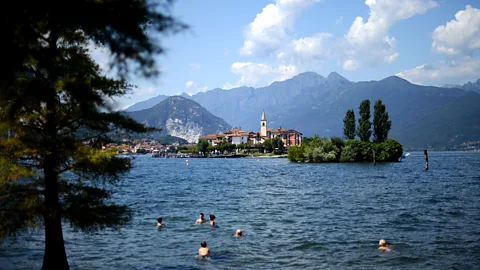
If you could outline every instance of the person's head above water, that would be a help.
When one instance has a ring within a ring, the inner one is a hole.
[[[243,232],[241,229],[237,229],[234,235],[235,236],[242,236]]]
[[[207,246],[207,245],[206,241],[202,241],[200,244],[202,248],[208,247]]]
[[[215,215],[211,214],[209,216],[210,220],[212,220],[212,221],[216,218]]]
[[[158,223],[162,223],[162,218],[160,216],[157,220]]]
[[[386,241],[383,239],[382,238],[379,242],[379,246],[386,246]]]
[[[204,213],[200,213],[200,218],[203,219],[204,217]]]

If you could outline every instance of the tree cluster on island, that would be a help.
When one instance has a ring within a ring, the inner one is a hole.
[[[33,228],[42,228],[45,232],[45,246],[42,269],[69,269],[64,243],[62,227],[69,224],[74,230],[89,232],[107,228],[116,229],[121,228],[131,220],[132,212],[128,206],[115,204],[111,200],[112,189],[131,168],[130,159],[117,156],[115,151],[103,151],[98,147],[111,140],[110,135],[114,129],[143,133],[151,130],[120,113],[113,110],[112,101],[130,92],[134,86],[127,82],[129,75],[149,77],[158,75],[158,70],[155,56],[165,51],[159,42],[160,37],[183,30],[187,27],[170,15],[171,0],[147,1],[128,0],[122,1],[99,1],[73,0],[69,1],[16,1],[2,7],[0,34],[3,38],[1,54],[0,91],[0,179],[0,240],[11,239],[17,234]],[[107,49],[111,59],[109,77],[91,57],[92,49]]]
[[[197,142],[196,146],[178,148],[181,153],[198,153],[205,157],[214,155],[218,153],[222,155],[232,153],[232,152],[244,154],[268,153],[272,153],[275,155],[280,155],[284,153],[284,143],[279,136],[274,138],[265,140],[263,143],[259,144],[252,145],[248,144],[238,144],[238,145],[227,142],[229,141],[224,140],[220,142],[214,146],[209,144],[206,139],[199,139],[198,144]]]
[[[363,100],[360,105],[359,112],[358,127],[356,127],[354,109],[347,110],[344,120],[344,136],[345,142],[341,137],[321,138],[316,135],[312,138],[304,138],[300,146],[290,146],[288,149],[288,157],[290,161],[299,162],[389,162],[399,161],[403,153],[403,146],[397,141],[387,137],[392,124],[385,106],[381,100],[377,100],[374,105],[373,130],[373,141],[369,141],[372,134],[372,126],[369,100]],[[359,140],[354,139],[358,136]]]

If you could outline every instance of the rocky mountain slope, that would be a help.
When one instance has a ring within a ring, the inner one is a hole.
[[[179,96],[173,96],[167,98],[158,104],[148,109],[126,113],[137,121],[151,127],[161,128],[163,133],[182,138],[191,143],[197,142],[199,138],[205,135],[213,133],[219,133],[231,128],[231,126],[221,118],[215,116],[195,101]]]

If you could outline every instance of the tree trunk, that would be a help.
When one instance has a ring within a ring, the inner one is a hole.
[[[69,269],[68,263],[65,250],[63,235],[60,215],[56,215],[52,217],[45,217],[45,248],[43,261],[42,270],[53,269]]]
[[[43,215],[45,224],[45,249],[42,270],[51,269],[69,269],[64,243],[62,227],[61,208],[59,201],[59,188],[58,184],[59,170],[57,146],[56,112],[55,107],[56,90],[53,88],[48,89],[47,110],[45,129],[47,135],[43,143],[48,151],[45,156],[44,161],[43,168],[45,180],[45,211]]]
[[[61,214],[59,202],[58,185],[57,179],[58,175],[53,168],[55,161],[50,157],[46,159],[44,171],[45,173],[45,198],[46,212],[44,213],[45,231],[45,248],[42,268],[43,270],[52,269],[69,269],[68,263],[65,250],[63,235],[61,220]]]

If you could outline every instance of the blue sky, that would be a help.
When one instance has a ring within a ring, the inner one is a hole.
[[[228,89],[241,86],[263,87],[274,81],[284,80],[304,71],[314,71],[324,76],[335,70],[351,81],[377,80],[393,75],[401,76],[413,83],[425,85],[461,84],[480,78],[480,1],[466,0],[310,0],[244,0],[240,1],[210,0],[201,1],[191,0],[176,0],[171,13],[190,26],[190,30],[162,39],[162,45],[167,48],[167,54],[158,58],[158,64],[162,72],[159,77],[148,81],[138,78],[131,78],[131,82],[139,86],[128,97],[118,100],[118,106],[123,107],[159,95],[173,95],[185,92],[191,94],[216,88]],[[93,57],[101,63],[105,61],[105,56],[97,51]]]

